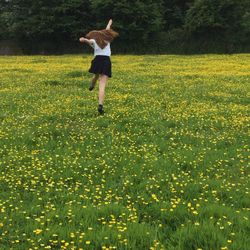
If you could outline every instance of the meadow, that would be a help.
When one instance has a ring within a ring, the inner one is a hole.
[[[113,66],[113,76],[107,87],[104,117],[97,114],[97,88],[92,92],[88,91],[90,76],[87,71],[92,58],[90,55],[0,57],[0,250],[53,249],[112,249],[155,250],[159,249],[194,250],[249,250],[249,158],[249,128],[250,54],[230,55],[204,55],[184,56],[172,55],[124,56],[118,55],[112,56]]]

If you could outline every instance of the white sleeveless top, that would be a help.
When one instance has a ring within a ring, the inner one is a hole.
[[[100,48],[94,39],[89,40],[92,42],[91,46],[94,50],[94,56],[99,56],[97,55],[106,56],[111,56],[111,52],[110,43],[108,43],[106,47],[104,49]]]

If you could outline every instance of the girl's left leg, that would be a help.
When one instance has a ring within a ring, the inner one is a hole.
[[[99,74],[95,74],[93,78],[89,87],[89,90],[92,91],[95,87],[96,83],[99,78]]]
[[[105,95],[105,89],[107,84],[108,78],[108,76],[104,75],[100,75],[99,88],[99,104],[98,109],[99,113],[103,114],[104,112],[103,107]]]

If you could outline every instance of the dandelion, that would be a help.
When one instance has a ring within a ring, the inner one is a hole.
[[[36,235],[38,235],[43,231],[41,229],[37,229],[33,231]]]

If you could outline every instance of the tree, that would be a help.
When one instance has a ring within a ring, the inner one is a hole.
[[[241,30],[242,32],[243,16],[245,15],[246,9],[245,9],[247,2],[246,0],[195,0],[193,4],[187,12],[185,23],[185,27],[190,33],[195,34],[206,34],[225,36],[234,36],[238,35]]]
[[[10,24],[11,17],[11,13],[10,9],[9,2],[5,0],[0,0],[0,38],[1,40],[5,40],[11,38],[10,30],[11,22]]]
[[[185,19],[186,13],[189,8],[190,4],[191,4],[195,1],[193,0],[164,0],[164,12],[165,26],[165,30],[169,31],[170,30],[174,29],[178,29],[182,28],[185,22]]]
[[[96,21],[93,26],[95,29],[95,24],[99,29],[105,27],[105,22],[110,18],[115,19],[114,26],[119,32],[121,36],[123,41],[137,42],[139,39],[140,43],[145,43],[150,40],[152,34],[161,31],[163,28],[163,8],[162,1],[146,0],[143,1],[139,0],[122,0],[118,1],[106,0],[91,0],[91,11]]]
[[[59,44],[67,44],[73,40],[76,45],[79,36],[84,35],[89,31],[95,29],[101,29],[105,28],[107,19],[114,18],[114,27],[121,35],[114,45],[120,51],[138,51],[144,48],[147,52],[149,48],[164,51],[164,48],[176,47],[177,51],[179,47],[188,48],[198,41],[202,44],[206,43],[207,48],[213,47],[216,40],[218,47],[222,48],[221,44],[228,46],[234,45],[239,47],[250,42],[250,0],[157,0],[121,0],[117,1],[109,0],[0,0],[0,40],[12,38],[26,46],[28,51],[30,47],[41,45],[44,41],[48,46],[53,44],[55,48]],[[38,48],[33,48],[35,52]]]
[[[12,14],[10,31],[11,29],[16,38],[20,39],[43,40],[48,39],[53,40],[58,40],[62,39],[67,40],[74,39],[79,36],[81,32],[86,32],[88,28],[90,16],[89,9],[89,0],[45,0],[41,1],[25,0],[10,0],[9,3]]]

